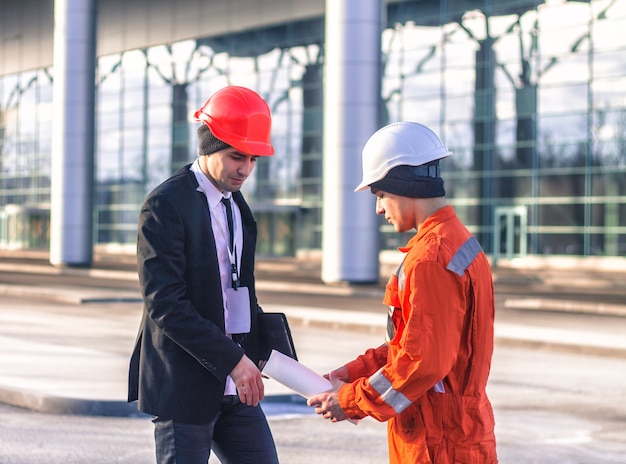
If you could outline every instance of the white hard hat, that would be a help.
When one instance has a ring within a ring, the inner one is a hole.
[[[413,122],[399,122],[385,126],[374,133],[367,141],[362,152],[362,168],[363,174],[361,182],[354,191],[364,190],[370,185],[384,178],[391,169],[401,165],[418,166],[447,157],[452,154],[443,144],[437,135],[427,127],[421,124]]]

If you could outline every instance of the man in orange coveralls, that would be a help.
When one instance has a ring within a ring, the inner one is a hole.
[[[384,127],[372,135],[363,149],[363,179],[355,192],[369,187],[376,198],[376,213],[382,215],[401,233],[415,228],[418,232],[400,251],[405,254],[403,262],[387,285],[384,303],[390,306],[386,343],[377,348],[370,349],[356,359],[330,373],[329,377],[340,381],[335,390],[309,398],[308,403],[317,413],[334,422],[370,416],[380,421],[387,421],[390,463],[497,463],[493,411],[485,390],[489,373],[493,348],[494,300],[491,270],[486,257],[479,244],[447,204],[438,160],[451,155],[435,133],[423,125],[411,122],[401,122]]]

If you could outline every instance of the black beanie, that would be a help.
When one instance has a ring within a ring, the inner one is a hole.
[[[203,124],[198,128],[198,134],[199,150],[198,152],[199,156],[205,155],[209,155],[218,151],[231,147],[231,146],[227,144],[213,135],[213,134],[207,125]]]
[[[419,166],[402,165],[394,167],[386,174],[384,178],[371,184],[369,188],[397,195],[413,198],[432,198],[445,196],[444,181],[440,176],[439,159]]]

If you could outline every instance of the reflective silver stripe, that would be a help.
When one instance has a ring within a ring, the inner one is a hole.
[[[393,389],[391,383],[382,373],[382,369],[373,374],[369,379],[370,385],[379,393],[384,402],[394,409],[394,411],[398,414],[405,410],[412,402],[402,393]]]
[[[395,327],[393,321],[393,312],[395,311],[395,307],[391,306],[390,307],[388,313],[387,321],[386,336],[386,342],[389,342],[394,338],[395,334]]]
[[[398,288],[400,291],[404,289],[406,278],[406,276],[404,272],[404,258],[401,264],[400,264],[394,274],[396,276],[398,284]]]
[[[472,236],[458,249],[447,266],[447,269],[455,273],[461,277],[465,271],[476,257],[482,250],[480,245],[476,238]]]

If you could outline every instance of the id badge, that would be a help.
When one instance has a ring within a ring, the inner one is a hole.
[[[250,316],[251,312],[249,295],[249,291],[247,287],[238,287],[237,290],[228,287],[225,292],[228,304],[228,310],[226,313],[225,327],[226,333],[233,334],[241,334],[250,332],[251,324]]]

